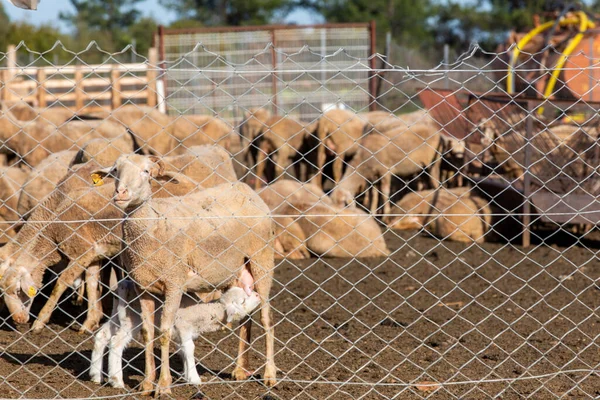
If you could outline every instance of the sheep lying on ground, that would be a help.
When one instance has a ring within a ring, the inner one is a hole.
[[[301,203],[306,204],[316,204],[320,202],[326,205],[332,205],[331,201],[319,187],[313,184],[303,184],[295,180],[283,179],[276,182],[261,189],[259,193],[260,196],[274,214],[279,214],[281,210],[286,210],[288,206]],[[302,259],[309,258],[310,254],[304,243],[306,238],[300,226],[294,223],[294,218],[282,216],[278,216],[274,219],[276,224],[275,229],[276,233],[275,248],[277,257],[284,257],[290,259]]]
[[[479,197],[469,195],[469,187],[450,189],[440,188],[438,189],[411,193],[403,197],[394,209],[392,214],[410,214],[406,216],[391,216],[386,218],[387,227],[400,230],[407,229],[426,229],[434,235],[440,238],[463,242],[471,242],[482,243],[491,224],[491,210],[487,201]]]
[[[34,294],[41,285],[44,271],[63,256],[71,260],[68,268],[62,271],[51,295],[32,327],[33,331],[40,331],[48,321],[62,294],[68,287],[72,287],[84,270],[91,277],[90,281],[86,278],[88,289],[88,315],[81,332],[94,330],[101,316],[100,304],[97,300],[95,281],[101,260],[115,256],[120,252],[122,235],[119,225],[123,213],[110,202],[115,187],[110,177],[96,177],[97,181],[93,183],[91,174],[102,167],[93,161],[85,164],[73,166],[72,171],[42,203],[33,211],[28,224],[17,235],[17,242],[2,249],[3,264],[0,268],[0,275],[10,269],[0,284],[15,322],[24,323],[28,322],[30,302],[26,303],[25,288],[33,287]],[[211,154],[212,146],[201,146],[192,154],[166,158],[168,169],[155,177],[151,189],[154,197],[182,196],[196,190],[200,181],[204,185],[213,185],[236,179],[230,160],[223,160],[224,151],[215,147],[216,154]],[[158,180],[166,181],[177,176],[178,183],[172,182],[161,184]],[[15,285],[21,281],[27,281],[29,285]],[[36,221],[54,221],[48,224]]]
[[[302,255],[307,254],[303,247],[320,257],[383,257],[390,254],[383,237],[383,233],[375,219],[371,216],[358,208],[350,207],[341,209],[331,205],[320,203],[294,203],[279,208],[275,218],[277,225],[278,240],[283,249],[284,254],[294,253],[294,258],[301,258],[298,253]]]
[[[321,201],[325,204],[332,204],[331,199],[317,186],[313,184],[301,183],[295,180],[287,179],[282,179],[261,189],[258,193],[263,200],[274,213],[281,205],[286,205],[300,203],[316,203]]]
[[[389,198],[391,190],[392,175],[404,178],[428,171],[432,187],[438,187],[440,182],[441,146],[442,142],[437,127],[429,124],[416,124],[408,128],[403,126],[391,130],[387,130],[380,134],[370,134],[361,141],[359,150],[350,163],[340,183],[334,190],[331,195],[333,202],[339,206],[352,204],[356,195],[362,191],[366,191],[380,180],[384,204],[383,214],[389,214],[390,210]],[[371,212],[376,213],[378,206],[378,190],[374,190],[371,202]]]
[[[138,156],[122,157],[117,160],[113,168],[116,184],[114,202],[129,214],[123,223],[124,249],[121,255],[124,266],[140,291],[146,361],[145,376],[141,389],[146,392],[153,391],[155,375],[154,350],[154,294],[164,295],[165,300],[160,328],[161,366],[157,395],[169,393],[172,380],[169,365],[169,347],[174,320],[184,291],[202,292],[228,288],[238,279],[243,280],[244,270],[255,283],[255,289],[261,298],[261,321],[266,333],[266,363],[264,382],[274,386],[276,377],[274,358],[274,334],[269,304],[269,295],[272,283],[274,264],[272,241],[272,223],[267,206],[253,190],[243,183],[225,184],[174,199],[151,199],[151,180],[164,170],[164,162]],[[238,360],[233,375],[238,380],[247,378],[249,369],[248,354],[251,320],[247,319],[241,328]]]
[[[310,251],[320,256],[335,257],[371,257],[388,255],[389,251],[383,239],[383,234],[376,221],[370,216],[361,210],[354,208],[342,209],[334,206],[331,201],[318,186],[311,184],[305,184],[292,180],[281,180],[262,189],[259,194],[263,200],[269,207],[274,215],[276,236],[275,249],[278,254],[289,259],[301,259],[310,258]]]
[[[180,307],[176,313],[173,330],[173,338],[178,347],[178,351],[183,360],[184,370],[183,379],[190,384],[201,384],[201,379],[197,372],[194,354],[194,340],[204,333],[213,332],[224,329],[226,324],[233,322],[238,322],[250,314],[254,309],[260,305],[260,296],[255,291],[248,295],[242,288],[233,287],[228,290],[217,300],[207,303],[202,303],[188,295],[183,296]],[[108,382],[112,387],[124,388],[122,361],[123,352],[132,339],[138,335],[141,330],[141,307],[133,282],[126,280],[119,283],[117,291],[118,302],[113,305],[111,319],[105,323],[95,335],[94,348],[91,356],[90,377],[93,382],[101,383],[102,379],[103,359],[103,353],[109,345]],[[156,312],[156,322],[160,324],[162,312],[159,308]]]

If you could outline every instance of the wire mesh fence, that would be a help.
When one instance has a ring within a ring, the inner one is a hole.
[[[120,398],[155,392],[176,398],[444,398],[593,398],[598,396],[598,276],[598,188],[597,103],[570,90],[568,79],[560,82],[561,98],[527,97],[525,91],[508,95],[504,79],[506,54],[487,54],[475,49],[455,64],[416,70],[389,65],[373,71],[371,61],[340,50],[333,57],[305,48],[315,64],[292,63],[293,69],[256,68],[243,59],[233,62],[211,52],[225,68],[195,67],[186,53],[166,63],[152,57],[133,68],[109,54],[101,65],[54,66],[52,71],[17,64],[4,68],[0,133],[3,168],[0,183],[2,231],[0,286],[5,307],[0,316],[0,398]],[[184,85],[163,91],[165,79],[193,70],[194,79],[211,81],[226,95],[231,79],[245,80],[246,93],[229,93],[230,102],[215,103],[211,91],[194,93],[203,113],[183,115],[177,93]],[[326,85],[333,76],[356,86],[350,89],[367,95],[374,80],[383,80],[379,97],[357,105],[341,90]],[[275,76],[279,92],[239,100]],[[287,108],[270,101],[289,91],[297,103]],[[68,87],[69,98],[47,97],[51,86]],[[297,54],[267,47],[256,54],[275,52],[291,62]],[[309,88],[297,89],[293,83],[305,75],[314,79]],[[104,103],[85,93],[98,82]],[[36,64],[52,59],[51,52],[36,55]],[[142,82],[137,89],[127,87],[134,74]],[[513,65],[517,79],[529,70]],[[336,101],[316,95],[325,89]],[[197,45],[193,53],[210,51]],[[345,107],[323,107],[331,102]]]
[[[239,119],[238,110],[260,106],[270,106],[284,114],[306,119],[316,119],[322,111],[321,107],[334,107],[339,104],[356,109],[364,108],[371,101],[373,93],[369,83],[368,57],[375,52],[375,30],[373,24],[363,23],[350,24],[346,23],[301,26],[285,25],[279,26],[275,25],[254,27],[185,29],[161,29],[157,40],[163,60],[174,66],[166,70],[165,83],[172,114],[197,114],[216,113],[223,119]],[[236,64],[236,72],[232,74],[231,64]],[[364,60],[367,64],[356,63],[358,59]],[[337,73],[341,69],[345,70],[344,74]]]

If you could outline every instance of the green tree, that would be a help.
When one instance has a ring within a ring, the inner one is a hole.
[[[291,10],[295,4],[295,0],[160,0],[160,3],[167,8],[175,11],[180,19],[197,21],[206,26],[227,26],[258,25],[267,24],[271,22],[287,11]]]
[[[427,24],[428,19],[432,16],[432,4],[430,0],[417,1],[407,0],[300,0],[297,4],[315,11],[322,15],[327,22],[368,22],[375,19],[377,26],[379,49],[383,49],[385,33],[390,30],[395,41],[409,47],[425,47],[432,44],[432,37]]]
[[[99,38],[100,45],[106,46],[105,50],[120,50],[131,42],[131,36],[127,34],[128,29],[134,25],[142,13],[135,6],[143,0],[70,0],[71,5],[75,8],[75,13],[61,13],[60,18],[69,23],[74,27],[80,42],[84,44],[91,35],[94,39]]]
[[[142,56],[147,56],[149,50],[153,43],[153,38],[158,26],[157,22],[153,18],[147,17],[143,17],[133,24],[129,28],[126,32],[126,37],[124,38],[130,42],[128,43],[135,43],[135,47],[136,53]]]
[[[2,3],[0,3],[0,51],[5,51],[9,43],[8,39],[9,25],[9,18],[6,12]]]

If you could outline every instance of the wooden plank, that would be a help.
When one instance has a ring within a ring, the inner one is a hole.
[[[83,72],[80,66],[78,65],[75,72],[75,85],[74,89],[75,101],[75,109],[78,113],[83,107],[84,103],[84,97],[85,95],[83,85]]]
[[[47,92],[46,87],[46,74],[44,70],[40,68],[37,75],[37,97],[38,107],[43,108],[47,107],[46,96]]]
[[[157,103],[157,87],[156,83],[157,75],[156,71],[158,67],[158,53],[157,48],[153,47],[149,49],[148,58],[148,62],[146,75],[147,89],[147,99],[146,104],[151,107],[155,107]]]
[[[112,92],[97,92],[87,93],[85,91],[82,97],[83,103],[96,100],[98,101],[107,100],[112,100],[113,98]],[[47,102],[56,101],[61,101],[66,102],[71,101],[76,102],[76,92],[68,92],[66,93],[47,93]],[[121,91],[120,94],[121,99],[146,99],[146,91]]]
[[[126,72],[136,72],[145,73],[147,69],[146,63],[130,63],[128,64],[113,64],[91,65],[82,65],[81,68],[84,73],[94,73],[98,74],[105,73],[109,73],[114,70]],[[71,75],[75,73],[77,66],[50,66],[46,67],[31,67],[15,69],[18,74],[35,75],[38,69],[42,68],[46,70],[47,75]]]
[[[75,78],[73,79],[56,79],[48,80],[47,87],[49,89],[65,89],[67,90],[73,87],[79,80]],[[110,78],[87,78],[82,80],[85,87],[104,87],[108,88],[111,84]],[[139,77],[129,76],[120,78],[121,86],[146,86],[146,77]],[[83,79],[83,71],[80,71],[82,77]]]
[[[4,101],[8,100],[8,88],[7,83],[8,71],[3,69],[0,73],[1,85],[2,83],[0,90],[0,101]]]
[[[121,83],[119,79],[121,75],[120,71],[116,70],[111,71],[111,102],[113,110],[117,109],[121,106],[122,102],[121,91]]]
[[[16,47],[13,45],[9,45],[7,48],[7,68],[9,73],[8,74],[7,81],[10,81],[16,75],[17,65],[17,58]]]

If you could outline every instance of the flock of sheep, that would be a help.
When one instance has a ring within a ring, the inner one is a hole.
[[[250,371],[247,351],[250,341],[251,311],[259,307],[266,340],[266,365],[263,378],[267,385],[275,385],[274,336],[269,300],[276,258],[341,257],[385,257],[391,253],[382,237],[386,226],[397,229],[426,229],[443,239],[481,242],[489,225],[487,203],[464,188],[448,189],[441,187],[443,158],[461,157],[461,144],[441,136],[438,128],[423,111],[398,117],[385,112],[358,114],[338,109],[325,112],[319,120],[308,125],[288,117],[275,116],[263,109],[250,110],[236,128],[213,116],[189,116],[174,118],[149,108],[129,104],[114,111],[75,116],[69,109],[53,108],[40,111],[20,103],[3,106],[0,124],[2,171],[0,178],[4,245],[0,250],[0,289],[13,321],[27,324],[33,299],[42,287],[44,274],[49,268],[59,273],[53,291],[31,327],[34,333],[44,329],[65,290],[76,289],[79,301],[86,297],[88,312],[80,332],[97,332],[90,374],[93,381],[101,382],[103,351],[109,346],[108,382],[115,387],[123,387],[121,361],[123,349],[139,331],[143,337],[146,367],[143,391],[170,392],[169,345],[173,338],[184,360],[184,379],[190,383],[200,383],[193,357],[193,339],[204,332],[227,328],[231,322],[241,321],[239,353],[233,377],[246,380]],[[405,179],[424,174],[430,178],[421,184],[431,188],[405,196],[397,203],[390,202],[393,176]],[[118,294],[110,319],[101,328],[103,286]],[[156,326],[159,334],[161,351],[160,377],[156,389],[153,347]],[[100,270],[108,259],[119,265],[108,284],[100,283]],[[384,210],[381,220],[354,204],[359,196],[371,211]],[[324,179],[323,172],[326,165],[333,165],[332,179]],[[242,164],[232,154],[244,157]]]

